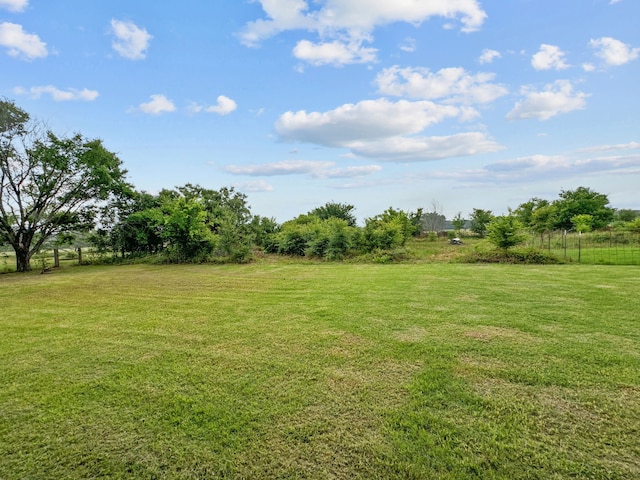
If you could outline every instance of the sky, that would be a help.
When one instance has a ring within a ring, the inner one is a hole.
[[[458,213],[467,218],[475,207],[500,215],[534,197],[552,200],[562,191],[584,186],[607,195],[613,208],[640,208],[640,0],[216,0],[212,1],[86,0],[0,0],[0,97],[11,100],[59,135],[81,134],[102,139],[106,148],[118,154],[135,188],[152,193],[190,183],[213,189],[232,187],[246,195],[253,213],[283,222],[332,201],[353,205],[360,222],[391,207],[408,211],[436,211],[451,219]]]

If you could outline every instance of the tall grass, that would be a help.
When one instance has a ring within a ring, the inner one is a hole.
[[[0,275],[0,478],[410,478],[540,478],[632,479],[640,477],[640,332],[638,325],[640,271],[635,268],[572,265],[544,266],[429,264],[395,265],[264,263],[241,266],[133,266],[69,268],[52,274]]]

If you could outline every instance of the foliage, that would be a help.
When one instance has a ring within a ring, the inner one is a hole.
[[[593,215],[587,214],[580,214],[572,217],[571,222],[575,230],[579,232],[588,232],[592,230],[594,219]]]
[[[584,214],[592,216],[592,221],[591,228],[598,229],[605,227],[613,220],[615,211],[613,208],[609,207],[609,201],[607,195],[596,192],[586,187],[579,187],[575,190],[563,190],[560,194],[560,198],[553,203],[557,210],[557,218],[555,224],[555,228],[563,230],[569,230],[574,227],[572,220],[575,216]]]
[[[494,217],[491,211],[489,210],[478,209],[474,208],[470,216],[470,230],[482,238],[484,238],[487,234],[487,229],[489,224],[493,219]]]
[[[634,220],[640,216],[640,212],[638,210],[626,209],[620,209],[615,211],[615,219],[622,222],[630,222]]]
[[[467,220],[463,217],[461,212],[458,212],[451,222],[455,230],[457,235],[459,236],[461,231],[465,229],[467,221]]]
[[[515,264],[559,264],[564,263],[560,257],[551,253],[535,248],[526,248],[524,249],[496,250],[487,251],[477,250],[472,252],[466,253],[456,260],[462,263],[492,263]]]
[[[627,231],[640,234],[640,217],[626,223],[624,228]]]
[[[318,207],[309,212],[308,215],[317,217],[321,220],[338,219],[344,220],[349,227],[355,227],[357,222],[356,218],[354,214],[355,207],[352,205],[333,202],[327,202],[324,206]]]
[[[517,218],[515,215],[507,215],[494,218],[489,224],[487,228],[488,233],[487,237],[490,242],[500,249],[506,250],[523,242],[527,238],[523,233],[523,225]]]
[[[0,238],[12,246],[16,254],[17,272],[30,270],[30,259],[46,241],[64,232],[86,230],[94,225],[99,203],[129,191],[130,187],[125,180],[126,171],[122,169],[119,158],[103,146],[100,140],[89,140],[78,134],[68,138],[59,137],[50,131],[44,131],[40,125],[30,121],[30,116],[11,101],[0,100]]]

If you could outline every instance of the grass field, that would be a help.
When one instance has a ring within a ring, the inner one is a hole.
[[[640,269],[633,267],[575,265],[537,266],[447,264],[377,265],[260,262],[243,266],[111,266],[67,267],[48,274],[0,275],[0,479],[172,478],[557,479],[640,479]]]

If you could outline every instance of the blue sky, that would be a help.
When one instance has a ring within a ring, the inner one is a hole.
[[[607,195],[615,208],[640,208],[640,2],[633,0],[236,0],[162,2],[142,0],[0,0],[0,96],[11,99],[59,134],[79,133],[103,139],[107,148],[118,153],[135,187],[152,193],[191,182],[215,189],[230,185],[247,194],[253,212],[284,221],[331,201],[353,204],[360,221],[388,208],[437,210],[449,217],[481,208],[500,214],[533,197],[556,199],[559,192],[585,185]]]

